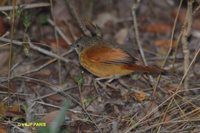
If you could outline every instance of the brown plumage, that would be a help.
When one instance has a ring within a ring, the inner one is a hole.
[[[80,64],[88,71],[96,76],[100,77],[117,76],[121,76],[130,74],[134,72],[149,73],[154,73],[161,74],[165,73],[165,70],[156,67],[150,66],[146,66],[139,64],[138,65],[138,60],[127,50],[122,48],[118,45],[114,45],[114,44],[103,40],[99,37],[95,37],[83,36],[75,42],[74,46],[76,50],[79,55]]]

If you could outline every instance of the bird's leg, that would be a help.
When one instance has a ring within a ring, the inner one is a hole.
[[[103,88],[107,88],[105,87],[110,86],[110,83],[114,80],[119,78],[119,76],[110,76],[106,77],[96,78],[95,81],[100,84]],[[102,85],[101,81],[100,83],[101,80],[108,80],[105,82],[105,86],[104,84]]]
[[[94,84],[97,89],[98,84],[99,85],[103,88],[105,89],[106,88],[105,84],[103,84],[100,80],[96,80],[95,78],[94,83]]]
[[[101,87],[103,88],[99,90],[104,91],[104,93],[98,93],[101,95],[105,93],[108,95],[106,96],[110,96],[111,95],[110,92],[108,92],[106,88],[108,87],[114,89],[116,89],[116,87],[110,84],[114,79],[118,79],[120,77],[118,76],[111,76],[107,77],[103,77],[94,79],[94,85],[97,90],[99,84],[100,88]],[[101,80],[106,80],[103,84],[101,81]],[[104,94],[103,96],[105,96]]]

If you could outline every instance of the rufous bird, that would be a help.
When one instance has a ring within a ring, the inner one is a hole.
[[[76,41],[73,45],[73,46],[78,54],[80,63],[84,68],[94,75],[101,78],[106,77],[122,76],[130,74],[135,72],[144,73],[154,74],[154,73],[158,74],[162,74],[166,73],[166,71],[160,68],[152,66],[145,66],[141,64],[137,63],[140,62],[130,53],[132,52],[129,48],[129,50],[123,48],[116,44],[106,41],[104,41],[101,37],[97,36],[90,36],[84,35]]]

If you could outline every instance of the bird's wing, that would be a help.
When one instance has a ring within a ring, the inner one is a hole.
[[[108,46],[106,45],[94,45],[96,46],[91,46],[88,48],[87,48],[83,51],[86,55],[89,58],[87,59],[91,59],[91,61],[95,62],[99,62],[111,64],[133,64],[138,60],[128,54],[127,52],[122,49]]]

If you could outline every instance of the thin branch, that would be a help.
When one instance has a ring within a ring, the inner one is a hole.
[[[174,97],[178,94],[182,84],[188,73],[191,67],[195,62],[197,58],[200,53],[200,47],[197,52],[196,52],[194,57],[189,66],[186,72],[183,76],[179,84],[174,93],[170,96],[164,101],[159,105],[151,111],[137,122],[126,130],[125,132],[124,130],[124,133],[128,133],[135,128],[143,121],[147,118],[149,117],[157,111],[160,107],[164,105],[171,100],[173,100]]]
[[[53,26],[54,26],[55,29],[64,40],[67,44],[71,44],[71,42],[64,34],[54,22],[50,19],[48,19],[48,22]]]
[[[30,48],[37,51],[41,53],[57,59],[59,59],[67,63],[71,62],[71,63],[73,62],[61,56],[59,56],[54,53],[44,49],[35,45],[30,42]],[[0,37],[0,41],[8,43],[11,43],[11,40],[9,39],[4,38]],[[22,46],[23,42],[17,41],[18,40],[13,40],[12,43],[19,46]]]
[[[22,76],[18,77],[21,78],[23,78],[31,80],[36,81],[45,85],[53,91],[62,96],[65,98],[69,97],[68,98],[72,101],[81,107],[84,112],[85,112],[88,117],[93,123],[98,131],[101,133],[102,133],[102,132],[96,123],[93,119],[92,117],[88,112],[81,104],[82,103],[78,102],[78,100],[69,94],[68,93],[64,93],[63,90],[59,91],[59,88],[54,85],[51,84],[45,81],[36,79],[34,78]]]
[[[175,32],[176,25],[177,23],[180,10],[183,0],[181,0],[178,8],[178,14],[177,12],[176,17],[174,21],[172,32],[170,40],[170,47],[165,58],[165,60],[164,60],[161,68],[163,68],[165,65],[167,61],[167,60],[169,57],[172,50],[173,42],[173,40]],[[159,75],[157,79],[156,83],[153,89],[153,96],[155,96],[157,88],[158,85],[161,78],[161,75]],[[180,37],[181,35],[183,33],[180,33]],[[177,42],[178,44],[178,41]]]
[[[9,49],[9,60],[8,69],[9,67],[8,75],[8,79],[9,79],[12,73],[11,70],[13,63],[13,51],[14,53],[13,48],[13,40],[14,32],[15,22],[16,16],[15,18],[16,14],[15,16],[16,12],[16,1],[13,0],[12,3],[13,8],[12,9],[11,19],[10,24],[11,22],[10,36],[9,35],[10,39],[10,40],[9,44],[10,42]],[[8,80],[8,93],[10,89],[10,80]]]
[[[188,3],[187,13],[185,19],[183,26],[183,32],[181,40],[183,46],[184,62],[184,72],[185,74],[189,65],[190,60],[189,59],[190,54],[189,47],[188,37],[191,35],[192,23],[193,22],[192,17],[193,16],[192,13],[192,7],[194,0],[189,0]],[[190,77],[186,77],[184,81],[184,88],[187,89],[188,89],[189,83],[188,84],[189,78]]]
[[[33,73],[39,71],[49,65],[57,60],[57,58],[55,58],[53,59],[49,61],[48,61],[40,66],[30,71],[27,71],[23,73],[14,75],[12,76],[8,79],[8,78],[0,80],[0,83],[5,82],[7,82],[10,78],[10,80],[15,78],[18,77]],[[73,52],[73,49],[72,49],[68,51],[67,51],[60,56],[63,57],[72,52]],[[77,63],[76,65],[78,65]]]
[[[52,24],[54,24],[54,34],[56,41],[56,52],[59,56],[60,54],[59,43],[58,36],[58,32],[60,32],[60,35],[62,33],[62,37],[68,45],[69,43],[70,45],[68,38],[66,38],[64,34],[63,33],[63,32],[61,32],[60,28],[57,27],[55,15],[53,15],[54,10],[53,5],[54,7],[53,0],[50,0],[51,8],[51,13],[53,20],[52,22],[49,18],[48,21],[49,23],[51,21]],[[58,74],[59,80],[58,78],[59,84],[62,84],[61,69],[61,61],[59,60],[57,61],[58,67]]]
[[[140,40],[138,28],[137,19],[136,15],[136,11],[139,5],[140,1],[141,0],[136,0],[138,1],[134,3],[132,7],[132,13],[133,21],[135,32],[135,33],[137,44],[139,48],[140,53],[143,61],[146,67],[147,66],[148,66],[144,53]],[[152,76],[150,74],[149,76],[150,82],[153,83],[153,81],[154,81]]]
[[[79,27],[85,35],[90,35],[90,33],[86,28],[84,24],[82,22],[79,16],[73,6],[71,5],[70,0],[65,0],[65,2],[66,2],[70,12],[76,21]]]
[[[134,3],[132,7],[132,13],[133,21],[135,32],[135,33],[137,44],[139,48],[140,53],[143,61],[146,66],[148,65],[144,54],[143,48],[142,48],[139,35],[138,26],[137,22],[136,11],[139,5],[139,1],[138,3]]]
[[[51,5],[48,3],[34,3],[32,4],[24,4],[17,6],[19,7],[23,7],[23,9],[30,9],[34,8],[47,7]],[[0,11],[9,11],[13,9],[13,6],[1,6],[0,9]]]

